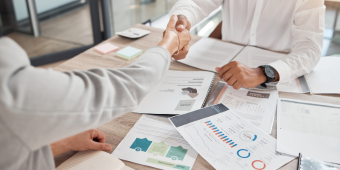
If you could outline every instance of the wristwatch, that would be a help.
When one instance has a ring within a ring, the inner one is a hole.
[[[266,81],[265,82],[261,84],[261,86],[266,87],[265,83],[268,83],[274,81],[276,78],[276,72],[274,68],[269,65],[263,65],[258,67],[262,68],[263,72],[263,73],[266,77]]]

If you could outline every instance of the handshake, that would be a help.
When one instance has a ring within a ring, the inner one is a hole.
[[[173,58],[177,60],[184,59],[188,53],[189,49],[189,42],[191,41],[191,37],[189,31],[191,27],[190,23],[184,15],[172,15],[166,29],[163,34],[163,40],[157,45],[163,47],[169,51]],[[229,86],[233,86],[234,89],[240,89],[241,87],[248,88],[253,88],[267,81],[267,77],[264,75],[264,71],[261,67],[251,68],[237,61],[233,61],[221,67],[216,67],[216,71],[220,79],[226,82]],[[278,73],[275,69],[275,81],[279,81],[280,78]]]
[[[168,50],[174,59],[178,60],[183,59],[185,58],[189,50],[189,43],[191,40],[191,36],[189,31],[191,26],[190,22],[187,20],[185,16],[181,15],[172,15],[170,19],[166,29],[163,33],[163,37],[162,41],[157,46],[161,46]]]

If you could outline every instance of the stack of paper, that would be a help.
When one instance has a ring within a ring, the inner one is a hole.
[[[340,57],[322,57],[319,62],[317,66],[314,68],[312,72],[306,75],[305,76],[309,87],[312,94],[340,94],[340,75],[339,77],[340,69]]]
[[[210,72],[200,71],[171,71],[169,70],[166,74],[162,81],[157,85],[153,89],[142,101],[138,107],[134,112],[138,113],[159,114],[183,114],[195,110],[202,108],[204,104],[215,76],[215,74]]]
[[[215,72],[215,67],[220,67],[230,62],[244,47],[242,46],[229,43],[209,38],[202,38],[202,39],[195,43],[191,48],[186,58],[182,60],[179,60],[179,62],[198,68],[209,71]]]
[[[143,115],[133,127],[112,154],[116,156],[121,159],[161,169],[172,170],[191,170],[194,163],[198,154],[183,138],[176,130],[172,125],[169,120],[165,117],[154,116],[148,115]]]
[[[266,90],[267,91],[251,90],[242,88],[238,90],[236,90],[232,87],[223,82],[219,82],[218,87],[222,83],[224,87],[221,89],[215,88],[215,90],[219,90],[218,94],[214,91],[213,95],[217,95],[215,100],[212,105],[215,105],[219,103],[223,103],[226,106],[234,111],[240,116],[251,123],[258,127],[265,132],[269,134],[271,133],[276,111],[276,107],[278,96],[278,91],[274,90],[270,91]]]
[[[287,99],[280,99],[278,103],[277,117],[277,151],[283,153],[290,155],[297,156],[301,153],[305,156],[329,162],[340,163],[340,106],[321,103],[310,102]]]
[[[217,170],[224,170],[228,169],[237,170],[242,169],[246,170],[263,169],[277,169],[294,159],[293,157],[283,156],[276,153],[276,139],[275,139],[241,117],[226,107],[222,104],[212,106],[189,113],[169,118],[170,120],[179,132],[196,151]]]

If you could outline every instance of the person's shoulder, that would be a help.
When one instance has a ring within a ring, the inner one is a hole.
[[[24,49],[19,46],[15,41],[8,37],[5,36],[0,38],[0,68],[6,68],[19,66],[26,65],[30,65],[29,58],[27,54]]]

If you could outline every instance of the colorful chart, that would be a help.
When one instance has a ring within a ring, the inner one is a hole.
[[[256,160],[252,162],[252,167],[257,170],[264,170],[266,168],[266,164],[262,161],[260,160]],[[262,167],[258,168],[260,167],[257,167],[259,163],[262,164]],[[254,164],[257,163],[257,165]]]
[[[146,138],[140,139],[141,138],[136,138],[136,139],[130,147],[131,149],[135,149],[137,151],[141,151],[146,152],[150,146],[152,142],[152,141],[147,140]]]
[[[171,145],[167,145],[163,142],[157,143],[158,142],[153,142],[151,146],[147,152],[148,153],[150,153],[154,155],[155,156],[165,156],[166,153],[170,146]]]
[[[141,138],[136,138],[132,145],[129,147],[137,151],[141,151],[152,154],[152,155],[157,156],[164,156],[173,160],[179,160],[183,161],[188,151],[188,149],[184,149],[182,146],[178,146],[176,147],[168,145],[163,142],[158,142],[160,143],[150,141],[146,138],[140,139]]]
[[[182,88],[182,95],[187,95],[191,97],[192,98],[194,98],[198,96],[197,89],[191,88],[192,87],[188,87],[186,88]]]
[[[247,149],[241,149],[237,151],[237,155],[241,158],[249,158],[251,154],[250,153]]]
[[[215,126],[211,121],[206,121],[205,123],[214,133],[216,135],[224,142],[227,144],[229,144],[232,149],[234,147],[238,145],[232,140]]]
[[[183,146],[174,147],[172,145],[166,156],[167,157],[172,159],[173,160],[183,160],[188,150],[183,148],[181,147]]]
[[[244,132],[240,132],[239,136],[241,140],[248,142],[251,142],[256,140],[257,139],[257,135],[254,133],[250,131],[242,131]]]

